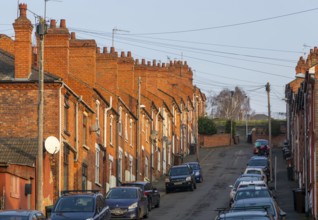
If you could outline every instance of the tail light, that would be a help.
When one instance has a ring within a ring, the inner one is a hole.
[[[144,192],[144,196],[148,196],[149,193],[148,192]]]

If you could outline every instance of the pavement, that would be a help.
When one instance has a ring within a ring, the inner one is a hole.
[[[277,175],[273,174],[273,179],[277,178],[275,183],[275,181],[270,182],[269,185],[275,188],[276,199],[279,205],[283,211],[287,213],[286,219],[291,220],[308,220],[312,217],[308,217],[303,211],[304,203],[304,199],[301,193],[294,192],[295,189],[297,189],[298,185],[297,181],[290,179],[287,172],[287,164],[282,155],[282,151],[280,147],[272,149],[273,170],[276,167],[276,174]],[[165,181],[164,177],[161,179],[153,182],[154,187],[156,187],[162,196],[165,196],[165,185],[164,181]],[[188,155],[183,158],[183,162],[197,161],[197,155]],[[206,153],[211,149],[207,148],[199,148],[199,155],[203,156],[208,154]],[[276,160],[276,166],[275,165]]]

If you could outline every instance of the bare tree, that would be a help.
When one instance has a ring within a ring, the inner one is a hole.
[[[236,88],[232,92],[228,89],[223,89],[219,94],[215,95],[211,95],[208,99],[209,105],[211,109],[211,114],[213,111],[213,117],[223,118],[228,119],[241,120],[243,119],[251,112],[250,103],[249,97],[246,95],[245,91],[238,87],[234,87]]]

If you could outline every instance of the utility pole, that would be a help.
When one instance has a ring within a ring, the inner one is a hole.
[[[115,33],[118,32],[125,32],[129,33],[129,31],[125,30],[117,29],[116,27],[112,29],[112,47],[114,47],[114,41]]]
[[[234,91],[231,91],[231,105],[230,109],[231,113],[230,118],[230,145],[232,145],[233,131],[233,99]]]
[[[268,133],[269,135],[268,144],[270,148],[269,155],[270,153],[269,157],[270,159],[269,163],[270,161],[270,181],[272,181],[272,175],[273,177],[272,173],[273,169],[272,171],[272,154],[271,137],[271,117],[270,100],[270,86],[269,82],[267,82],[266,87],[267,94],[268,100]]]
[[[37,26],[36,32],[39,36],[40,40],[39,57],[39,88],[38,86],[39,92],[38,96],[39,101],[38,106],[38,150],[37,154],[36,173],[37,184],[36,185],[37,188],[36,193],[37,196],[36,201],[36,209],[38,210],[42,210],[43,194],[43,129],[44,107],[44,53],[44,37],[46,33],[46,25],[45,20],[40,17],[40,20],[38,25]]]
[[[141,99],[141,77],[138,77],[138,92],[137,109],[137,141],[136,154],[137,152],[136,161],[136,180],[138,180],[141,178],[139,177],[140,171],[140,111],[141,105],[140,107]]]

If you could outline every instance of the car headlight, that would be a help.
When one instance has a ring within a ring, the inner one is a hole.
[[[88,218],[85,220],[93,220],[93,218]]]
[[[186,179],[186,181],[191,181],[191,177],[189,175]]]
[[[168,183],[170,182],[170,179],[169,178],[165,178],[165,182]]]
[[[197,170],[195,173],[196,176],[199,176],[200,174],[199,170],[198,172]]]
[[[127,208],[130,210],[134,209],[138,207],[138,203],[136,202],[134,203]]]

